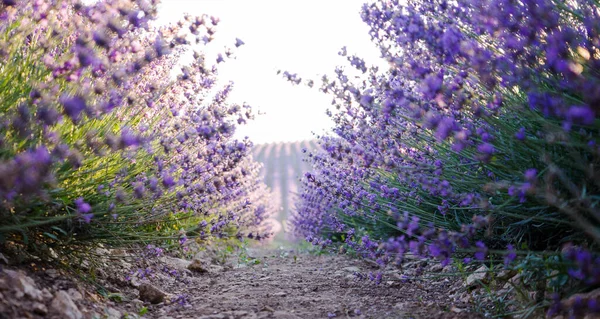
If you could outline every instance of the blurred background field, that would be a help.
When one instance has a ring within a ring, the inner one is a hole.
[[[300,189],[300,178],[304,172],[310,171],[310,164],[304,159],[309,151],[316,150],[318,145],[316,140],[304,140],[304,141],[269,143],[255,145],[252,152],[254,160],[262,164],[260,176],[262,177],[265,183],[272,191],[272,200],[277,210],[276,216],[273,217],[271,221],[274,225],[275,236],[268,243],[277,246],[291,244],[297,240],[291,232],[288,221],[291,216],[294,209],[294,204]]]

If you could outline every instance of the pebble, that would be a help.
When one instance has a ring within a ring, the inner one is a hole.
[[[147,283],[143,283],[138,287],[139,293],[139,298],[140,300],[156,304],[163,302],[165,299],[166,294],[159,289],[152,285]]]
[[[477,285],[479,281],[483,282],[487,279],[488,275],[488,271],[489,269],[486,265],[482,265],[482,266],[469,275],[466,280],[466,285],[468,286],[472,286]]]
[[[433,265],[430,269],[431,272],[438,272],[442,271],[444,267],[439,263],[437,263]]]
[[[77,290],[73,288],[69,288],[68,291],[67,291],[73,301],[78,301],[83,299],[83,297],[81,293]]]
[[[35,302],[32,307],[32,309],[34,313],[39,315],[44,316],[48,313],[48,311],[47,307],[43,304],[39,302]]]
[[[82,319],[83,315],[66,291],[62,290],[56,293],[50,307],[51,311],[56,314],[62,318],[69,319]]]
[[[53,296],[51,292],[46,288],[45,288],[41,290],[43,299],[51,299]]]
[[[58,271],[55,269],[47,269],[45,272],[47,276],[53,279],[57,278],[59,275]]]
[[[208,272],[208,271],[203,262],[199,259],[195,259],[188,265],[187,269],[194,272],[200,273],[204,273]]]
[[[164,256],[159,259],[161,263],[163,263],[169,267],[175,269],[179,271],[185,271],[189,267],[192,262],[189,261],[184,259],[171,257],[167,256]]]
[[[21,298],[25,296],[32,299],[32,300],[41,301],[43,300],[42,292],[37,288],[35,283],[33,279],[27,276],[20,272],[5,269],[4,272],[8,278],[7,286],[12,287],[16,294],[17,298]]]
[[[120,319],[122,315],[121,316],[121,312],[113,308],[109,307],[110,308],[106,308],[105,311],[106,319]]]

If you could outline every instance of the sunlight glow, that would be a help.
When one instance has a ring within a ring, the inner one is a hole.
[[[386,66],[375,45],[371,43],[367,25],[360,18],[360,9],[365,0],[251,1],[207,0],[164,0],[159,9],[160,22],[175,22],[186,13],[194,16],[204,14],[221,18],[214,41],[208,45],[224,51],[224,47],[233,48],[237,37],[246,43],[235,51],[235,60],[231,59],[220,65],[220,80],[233,81],[235,85],[230,101],[239,103],[246,102],[264,114],[238,129],[237,137],[249,136],[255,143],[304,140],[314,138],[312,131],[320,135],[334,124],[325,114],[325,110],[330,106],[331,98],[319,92],[316,88],[310,89],[304,86],[294,86],[276,74],[277,70],[286,70],[305,78],[320,79],[322,74],[332,74],[336,66],[351,67],[345,58],[338,55],[341,47],[347,46],[348,54],[356,54],[364,58],[368,65]]]

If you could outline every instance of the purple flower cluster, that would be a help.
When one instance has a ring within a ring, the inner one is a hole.
[[[354,56],[348,56],[345,47],[341,53],[364,76],[354,81],[339,67],[333,76],[323,76],[321,91],[334,97],[328,113],[335,122],[334,136],[320,137],[320,149],[308,153],[314,169],[303,176],[303,189],[293,222],[296,232],[314,244],[333,242],[346,246],[383,265],[391,262],[402,263],[405,253],[437,259],[446,266],[455,255],[482,262],[500,257],[508,268],[519,258],[516,247],[555,252],[567,241],[587,243],[589,247],[598,247],[600,220],[600,183],[600,149],[597,144],[600,131],[600,54],[600,14],[594,1],[582,0],[565,3],[551,0],[511,1],[503,0],[403,1],[391,0],[364,4],[361,17],[369,26],[372,39],[390,65],[388,71],[365,67],[365,62]],[[587,263],[594,264],[597,248],[571,256],[575,263],[569,274],[589,285],[597,282]],[[299,83],[301,78],[288,72],[284,74],[290,82]]]
[[[82,221],[76,226],[85,239],[111,238],[116,241],[137,236],[151,225],[158,227],[173,214],[191,214],[190,222],[207,221],[211,236],[266,237],[270,232],[263,222],[271,212],[266,189],[258,177],[259,166],[249,156],[252,143],[248,140],[233,140],[234,127],[254,117],[250,106],[232,104],[227,100],[233,85],[216,86],[217,62],[209,66],[207,57],[201,52],[194,53],[194,61],[176,73],[180,57],[195,43],[209,44],[219,19],[205,15],[195,18],[187,17],[178,23],[160,27],[155,25],[156,5],[154,1],[97,1],[87,4],[76,1],[20,1],[0,7],[0,76],[11,85],[0,88],[0,206],[0,234],[34,230],[27,225],[72,227],[65,220],[75,217]],[[245,44],[238,38],[232,48]],[[229,49],[224,56],[229,57],[233,54]]]
[[[572,263],[568,270],[568,274],[575,279],[580,280],[591,286],[600,283],[600,258],[589,251],[581,248],[582,247],[569,246],[564,249],[566,260]]]
[[[189,304],[189,296],[186,294],[182,294],[180,295],[179,295],[172,297],[171,303],[176,303],[180,306],[184,306],[188,304]]]

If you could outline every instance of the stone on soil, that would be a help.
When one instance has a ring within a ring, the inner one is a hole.
[[[132,287],[140,289],[139,288],[141,284],[142,284],[138,278],[136,277],[138,276],[131,276],[129,283]]]
[[[199,259],[195,258],[187,267],[188,270],[199,273],[204,273],[209,272],[209,267],[207,267],[203,261]]]
[[[83,299],[83,297],[81,293],[77,290],[73,288],[69,288],[68,291],[67,291],[73,301],[78,301]]]
[[[51,292],[46,288],[45,288],[41,290],[42,294],[42,297],[45,299],[49,299],[53,298],[53,296]]]
[[[39,315],[44,316],[48,313],[48,311],[47,307],[43,304],[39,302],[35,302],[32,307],[32,309],[34,313]]]
[[[143,303],[144,303],[142,300],[138,299],[132,299],[130,303],[135,306],[139,308],[143,307]]]
[[[17,298],[22,298],[20,297],[26,296],[34,300],[42,301],[42,292],[37,288],[35,283],[33,279],[19,272],[10,270],[4,270],[4,272],[8,278],[8,285],[14,289],[16,293]]]
[[[351,266],[343,268],[343,270],[354,273],[355,272],[360,272],[360,268],[355,266]]]
[[[83,315],[73,301],[67,292],[63,290],[56,293],[50,307],[51,313],[55,314],[61,318],[70,319],[82,319]]]
[[[464,311],[464,309],[459,308],[455,306],[452,306],[450,310],[452,312],[456,313],[460,313]]]
[[[109,308],[111,307],[105,309],[105,315],[106,319],[119,319],[122,317],[121,312],[113,308]]]
[[[166,294],[154,286],[145,282],[138,287],[139,293],[139,299],[143,301],[148,302],[155,304],[157,304],[163,302],[165,298]]]
[[[53,279],[57,278],[59,275],[58,271],[55,269],[47,269],[45,272],[47,276]]]
[[[502,280],[508,280],[517,275],[517,271],[510,269],[512,270],[504,270],[500,271],[496,277],[497,279]]]
[[[183,259],[166,256],[163,256],[163,257],[159,260],[170,268],[173,269],[180,271],[185,271],[191,263],[190,261]]]
[[[465,293],[461,294],[459,299],[458,300],[463,303],[467,304],[471,302],[473,298],[472,297],[468,292],[463,292]]]
[[[218,265],[211,265],[209,269],[209,271],[213,273],[217,273],[225,271],[225,267]]]
[[[442,271],[444,267],[439,263],[437,263],[432,266],[431,267],[429,270],[431,272],[440,272]]]
[[[484,282],[485,282],[488,277],[488,272],[489,268],[485,265],[483,265],[466,278],[466,285],[468,286],[472,286],[477,285],[479,281]]]

